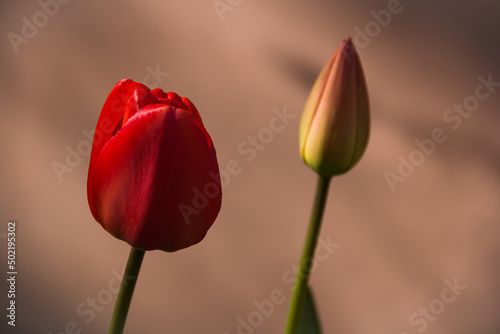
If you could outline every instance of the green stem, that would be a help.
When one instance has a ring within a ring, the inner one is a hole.
[[[315,249],[317,244],[321,224],[331,178],[319,176],[317,185],[316,194],[306,238],[297,274],[294,288],[291,299],[285,334],[296,334],[299,328],[300,318],[306,295],[309,277],[313,262]]]
[[[123,276],[111,321],[108,334],[122,334],[124,329],[127,316],[134,290],[145,252],[144,250],[132,247],[129,256],[124,275]]]

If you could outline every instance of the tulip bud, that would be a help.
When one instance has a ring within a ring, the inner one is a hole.
[[[323,68],[316,81],[311,91],[303,112],[299,131],[300,151],[302,157],[306,164],[323,177],[329,177],[347,172],[359,161],[367,145],[369,134],[370,121],[368,97],[365,80],[359,57],[350,38],[343,42]]]
[[[151,90],[142,84],[123,79],[114,87],[104,105],[96,127],[89,168],[87,188],[89,206],[94,217],[110,234],[129,243],[133,247],[145,250],[175,251],[192,245],[201,241],[215,220],[221,207],[221,186],[215,148],[196,108],[189,100],[174,93],[166,93],[159,89]],[[196,202],[197,198],[203,199],[203,206]]]

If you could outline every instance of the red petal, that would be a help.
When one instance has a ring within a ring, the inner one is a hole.
[[[142,88],[148,89],[142,84],[134,82],[129,79],[123,79],[115,85],[105,102],[98,120],[94,136],[93,145],[90,162],[89,172],[91,171],[97,157],[109,139],[113,136],[113,131],[123,117],[127,103],[135,89]]]
[[[123,117],[122,126],[141,108],[147,105],[154,104],[158,104],[160,103],[155,96],[152,95],[148,88],[144,86],[145,87],[139,87],[133,91],[133,93],[129,100],[128,100],[124,115]]]
[[[129,79],[123,79],[115,85],[105,102],[98,120],[94,136],[89,168],[87,187],[88,198],[91,211],[95,218],[95,209],[93,205],[91,184],[90,180],[95,163],[103,148],[111,137],[114,135],[115,131],[122,119],[125,110],[126,104],[134,90],[140,88],[148,88],[142,84],[137,83]]]
[[[157,99],[164,98],[166,99],[167,98],[167,94],[161,89],[160,88],[156,88],[156,89],[151,90],[151,94],[157,98]]]
[[[193,103],[187,98],[186,97],[182,97],[182,99],[183,103],[187,106],[187,110],[189,111],[203,124],[201,117],[197,109]]]

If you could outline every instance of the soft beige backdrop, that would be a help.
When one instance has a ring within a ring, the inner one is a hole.
[[[196,104],[214,141],[222,170],[233,159],[242,167],[224,189],[221,214],[203,242],[191,248],[171,254],[157,251],[146,254],[127,324],[126,333],[181,333],[236,334],[239,316],[260,326],[239,333],[282,333],[285,321],[290,290],[289,274],[299,257],[315,185],[315,174],[300,161],[297,142],[300,114],[310,87],[323,64],[346,36],[354,36],[367,77],[373,118],[371,140],[365,156],[352,172],[333,180],[321,238],[339,245],[315,267],[312,281],[325,333],[412,334],[416,333],[493,334],[500,332],[500,209],[500,150],[499,125],[500,87],[492,87],[493,92],[455,130],[442,118],[450,107],[472,101],[481,76],[500,82],[500,27],[498,23],[499,1],[401,1],[398,7],[394,1],[263,1],[259,0],[183,1],[73,1],[48,8],[52,16],[42,14],[38,1],[4,2],[0,5],[1,42],[0,81],[1,110],[0,219],[1,252],[6,255],[5,236],[8,219],[18,221],[17,327],[8,327],[2,310],[1,333],[79,333],[105,333],[113,307],[115,275],[124,268],[129,246],[111,237],[93,220],[86,201],[86,182],[89,154],[80,154],[81,161],[73,160],[72,172],[63,174],[61,183],[51,167],[54,162],[66,163],[67,148],[85,153],[85,132],[93,129],[106,96],[119,79],[130,78],[187,96]],[[418,148],[414,141],[429,138],[434,128],[442,128],[448,137],[392,192],[383,173],[397,173],[401,155],[405,160]],[[269,125],[274,109],[296,116],[250,161],[237,148]],[[287,300],[259,319],[256,304],[270,298],[273,290],[283,291]],[[15,51],[8,34],[22,34],[23,25],[34,20],[40,25]],[[452,292],[445,293],[446,304],[440,298],[446,281],[465,286],[454,299]],[[387,10],[388,4],[394,13],[380,25],[370,12]],[[3,279],[0,293],[3,311],[6,306],[6,285]],[[169,73],[155,79],[147,76],[156,69]],[[6,270],[5,255],[0,255],[2,272]],[[214,3],[228,9],[218,15]],[[419,314],[431,306],[427,319]],[[95,299],[95,312],[86,304]]]

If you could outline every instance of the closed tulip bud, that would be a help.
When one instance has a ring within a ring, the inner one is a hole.
[[[202,240],[216,218],[221,206],[221,186],[215,148],[209,135],[204,127],[199,113],[191,101],[174,93],[166,93],[159,89],[151,90],[147,87],[131,80],[122,80],[114,87],[104,105],[95,131],[88,175],[87,189],[89,206],[94,217],[110,234],[129,243],[133,247],[145,250],[175,251],[192,245]]]
[[[350,38],[338,48],[321,71],[311,91],[305,106],[301,120],[299,137],[301,155],[306,164],[323,177],[329,177],[347,172],[359,161],[368,143],[370,123],[369,106],[366,84],[360,60]]]

